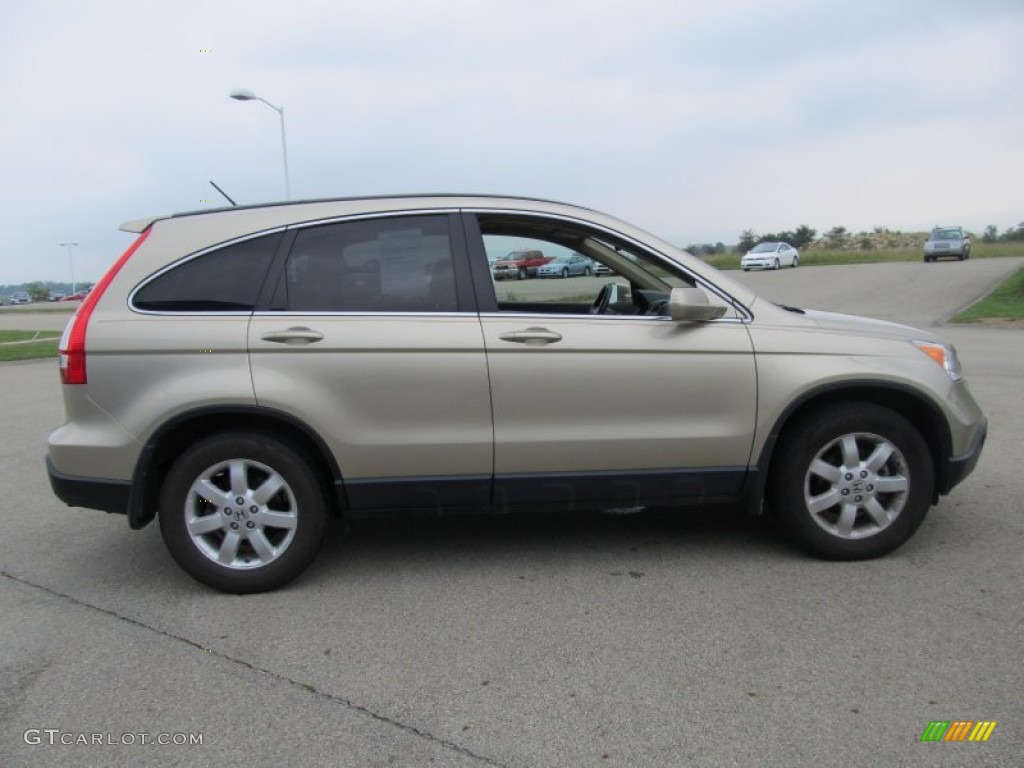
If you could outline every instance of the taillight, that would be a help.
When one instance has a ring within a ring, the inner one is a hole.
[[[85,345],[88,322],[95,306],[110,283],[122,267],[148,236],[152,228],[147,228],[124,253],[93,288],[86,297],[64,330],[59,347],[59,364],[62,383],[68,385],[78,385],[87,383]]]

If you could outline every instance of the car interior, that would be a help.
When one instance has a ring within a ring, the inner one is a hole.
[[[555,257],[564,251],[580,253],[612,271],[610,275],[581,278],[569,282],[564,291],[553,293],[539,281],[515,282],[493,281],[500,311],[568,314],[669,316],[669,293],[674,286],[695,286],[694,279],[682,272],[670,271],[653,255],[615,241],[609,237],[558,222],[499,217],[481,217],[480,225],[489,258],[497,245],[491,246],[495,239],[521,241],[521,250],[541,250],[545,255]]]

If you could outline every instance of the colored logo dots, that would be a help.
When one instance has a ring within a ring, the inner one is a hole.
[[[211,53],[213,52],[212,49],[200,49],[199,53]]]

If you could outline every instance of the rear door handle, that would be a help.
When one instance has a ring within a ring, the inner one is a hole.
[[[261,339],[272,342],[283,343],[291,345],[303,345],[318,342],[324,338],[323,334],[306,327],[291,327],[285,330],[268,332],[262,335]]]
[[[524,330],[504,333],[499,335],[500,340],[517,343],[521,343],[531,346],[543,346],[549,344],[556,343],[562,340],[562,334],[540,327],[531,327]]]

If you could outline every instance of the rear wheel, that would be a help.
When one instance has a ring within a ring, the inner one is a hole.
[[[589,267],[585,267],[584,272],[584,276],[589,277],[592,273],[592,269]]]
[[[774,507],[799,544],[814,555],[831,560],[855,560],[882,556],[903,544],[921,524],[930,505],[934,486],[934,469],[928,449],[919,432],[898,413],[872,403],[849,403],[819,411],[802,420],[784,435],[770,481],[769,494]]]
[[[320,546],[326,518],[326,504],[322,487],[304,456],[288,445],[264,434],[238,432],[215,435],[187,450],[169,470],[160,493],[159,516],[161,533],[172,556],[193,578],[213,588],[232,593],[250,593],[272,590],[294,579],[314,560]]]
[[[563,268],[561,272],[561,277],[564,279],[569,277],[569,271],[567,268]]]
[[[798,256],[794,256],[791,266],[791,268],[795,268],[797,267],[799,262],[799,258]]]

